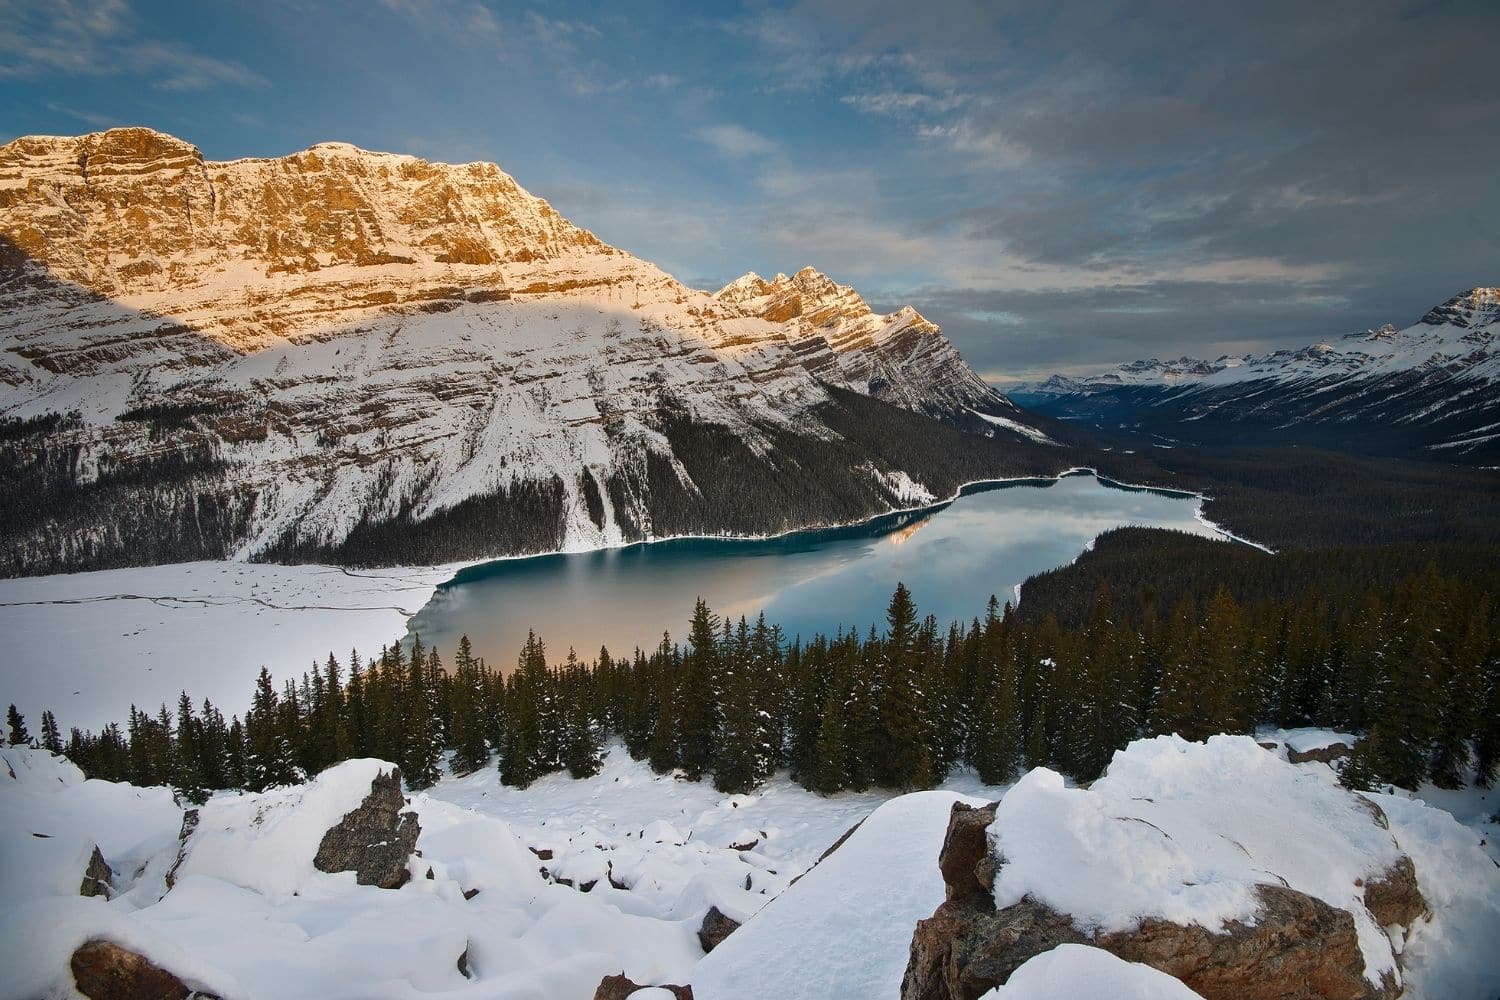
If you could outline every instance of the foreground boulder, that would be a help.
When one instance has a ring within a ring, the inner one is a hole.
[[[1408,927],[1427,910],[1412,865],[1368,804],[1297,772],[1248,741],[1207,746],[1167,741],[1140,749],[1140,761],[1117,755],[1110,774],[1086,791],[1066,787],[1052,772],[1031,772],[1002,803],[976,808],[954,805],[939,862],[947,899],[915,929],[902,988],[903,1000],[974,1000],[1004,982],[1029,959],[1063,945],[1088,945],[1176,977],[1207,1000],[1387,1000],[1400,995],[1399,970],[1380,929]],[[1269,802],[1286,814],[1280,819],[1254,813]],[[1200,785],[1206,774],[1218,774],[1214,784]],[[1234,796],[1250,800],[1241,810]]]
[[[638,991],[651,988],[645,985],[637,984],[621,973],[604,977],[596,991],[594,1000],[625,1000]],[[665,984],[654,988],[668,991],[678,1000],[693,1000],[694,994],[691,986]]]
[[[192,997],[204,1000],[218,1000],[213,995],[193,990],[174,974],[156,965],[140,954],[103,939],[94,939],[84,943],[72,954],[70,966],[78,992],[92,1000],[187,1000]]]
[[[741,926],[740,922],[726,915],[716,906],[711,906],[705,915],[697,935],[701,946],[706,953],[710,952]]]
[[[314,859],[314,867],[323,872],[355,871],[358,884],[396,890],[410,879],[408,860],[415,850],[420,828],[416,813],[409,811],[401,812],[405,805],[399,768],[380,772],[371,782],[371,790],[360,806],[344,815],[341,821],[324,834]]]

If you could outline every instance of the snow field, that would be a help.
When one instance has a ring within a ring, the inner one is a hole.
[[[261,665],[273,666],[277,685],[334,652],[346,671],[351,648],[368,658],[405,633],[407,618],[428,601],[437,585],[452,578],[457,566],[346,571],[338,567],[200,562],[95,572],[0,580],[0,629],[12,654],[0,668],[0,699],[16,704],[35,730],[43,710],[53,710],[65,735],[71,725],[96,731],[109,722],[125,723],[131,703],[152,714],[162,702],[174,710],[177,694],[186,689],[198,708],[207,697],[228,716],[243,713]]]
[[[621,971],[639,983],[690,982],[702,998],[896,996],[914,926],[944,899],[937,859],[952,801],[1001,801],[993,842],[1007,860],[995,883],[999,906],[1027,891],[1093,927],[1124,926],[1146,914],[1203,922],[1251,917],[1254,883],[1283,881],[1364,917],[1352,879],[1380,871],[1401,852],[1411,855],[1433,914],[1402,940],[1361,924],[1361,946],[1388,962],[1401,949],[1409,998],[1492,1000],[1500,980],[1500,871],[1480,846],[1481,832],[1404,795],[1371,795],[1390,818],[1386,832],[1319,762],[1293,766],[1244,737],[1217,737],[1202,745],[1166,737],[1132,743],[1088,791],[1070,788],[1052,771],[1035,770],[1007,792],[958,774],[944,790],[888,798],[878,793],[816,797],[779,775],[753,795],[722,796],[706,784],[657,775],[613,745],[600,775],[579,782],[554,774],[523,790],[500,787],[492,767],[410,797],[422,827],[410,882],[397,892],[357,885],[353,873],[319,873],[311,863],[324,831],[364,798],[381,761],[345,761],[305,786],[210,799],[168,893],[164,878],[177,859],[182,812],[166,790],[87,780],[68,762],[23,747],[0,750],[0,999],[72,996],[67,957],[89,937],[103,936],[146,954],[194,986],[235,998],[472,996],[587,1000],[603,976]],[[992,1000],[1104,995],[1151,1000],[1184,1000],[1194,995],[1171,979],[1084,948],[1064,948],[1029,961]],[[82,871],[96,842],[113,868],[118,895],[108,901],[77,896]],[[709,905],[744,923],[706,958],[695,933]],[[830,844],[863,819],[841,848],[807,871]],[[472,980],[457,968],[465,951]]]

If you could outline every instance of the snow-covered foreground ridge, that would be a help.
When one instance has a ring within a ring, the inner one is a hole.
[[[818,414],[835,386],[924,414],[951,417],[992,438],[1027,440],[1025,417],[973,373],[938,329],[910,308],[876,315],[858,294],[810,268],[767,282],[752,275],[715,293],[696,290],[567,221],[491,163],[453,166],[326,143],[283,158],[208,162],[189,143],[146,129],[117,129],[74,138],[25,137],[0,148],[0,416],[34,420],[11,429],[15,462],[34,463],[43,449],[68,461],[29,470],[37,486],[153,488],[159,519],[176,525],[129,546],[133,524],[58,509],[15,532],[14,565],[50,560],[71,565],[338,548],[358,527],[451,514],[444,531],[467,551],[443,559],[606,544],[681,530],[683,505],[705,496],[699,427],[714,427],[740,450],[739,465],[767,464],[790,482],[798,470],[775,455],[791,442],[840,440]],[[863,454],[826,460],[820,474],[859,482],[867,514],[899,500],[893,476],[924,473]],[[765,522],[765,513],[725,510],[692,514],[737,529]],[[490,502],[487,537],[467,538],[477,501]],[[1017,426],[984,423],[970,411],[1002,416]],[[784,521],[826,514],[812,505]]]
[[[599,776],[580,782],[553,775],[524,791],[500,787],[488,770],[409,798],[420,828],[405,884],[395,890],[357,884],[355,871],[322,872],[314,861],[326,833],[369,797],[381,761],[348,761],[301,787],[211,799],[182,842],[183,814],[168,791],[84,780],[70,764],[40,751],[0,749],[0,962],[6,970],[0,997],[71,997],[70,955],[87,939],[102,938],[144,955],[191,986],[225,997],[408,997],[427,994],[588,999],[604,976],[622,972],[637,984],[691,983],[698,998],[898,996],[915,925],[946,899],[937,861],[953,802],[976,805],[1001,791],[974,786],[882,800],[877,794],[818,798],[778,778],[753,795],[723,797],[704,785],[659,776],[615,750]],[[1378,969],[1400,949],[1406,997],[1490,999],[1500,985],[1500,872],[1478,846],[1479,834],[1439,810],[1396,796],[1371,796],[1387,816],[1387,830],[1318,763],[1295,765],[1243,738],[1217,738],[1206,745],[1165,738],[1131,744],[1090,792],[1064,788],[1049,771],[1034,771],[1003,797],[991,836],[1005,858],[996,880],[996,902],[1022,891],[1074,912],[1080,925],[1119,927],[1150,915],[1206,924],[1246,915],[1247,885],[1288,883],[1335,906],[1355,906],[1356,879],[1405,853],[1431,910],[1405,937],[1362,931],[1359,945]],[[1017,971],[999,998],[1061,996],[1059,983],[1088,983],[1098,996],[1186,997],[1157,973],[1066,947]],[[114,873],[113,898],[79,896],[80,880],[96,845]],[[741,924],[705,958],[697,932],[711,906]],[[814,868],[818,855],[861,818],[860,827]]]

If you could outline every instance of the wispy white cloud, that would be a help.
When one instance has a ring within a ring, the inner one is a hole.
[[[841,102],[867,114],[890,116],[919,113],[943,113],[951,111],[967,103],[971,99],[968,95],[953,93],[936,94],[913,90],[897,91],[886,90],[871,92],[856,92],[840,96]]]
[[[104,115],[72,108],[56,102],[48,102],[46,106],[48,110],[62,114],[98,128],[107,128],[118,123],[114,118]]]
[[[777,150],[777,144],[765,136],[738,124],[728,123],[700,128],[693,133],[695,138],[713,148],[724,156],[737,159],[745,156],[770,154]]]
[[[214,86],[261,87],[270,83],[264,76],[238,63],[199,53],[177,42],[143,36],[137,28],[133,10],[124,0],[0,0],[0,23],[7,25],[0,33],[0,78],[35,78],[49,73],[71,76],[131,76],[149,79],[156,88],[171,91],[199,90]]]

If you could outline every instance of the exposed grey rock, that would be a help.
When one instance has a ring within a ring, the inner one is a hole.
[[[89,897],[102,896],[107,899],[114,895],[113,872],[96,844],[93,851],[83,876],[79,892],[80,896]]]
[[[406,802],[403,796],[399,768],[387,773],[382,771],[373,779],[370,793],[360,806],[348,813],[324,835],[314,860],[315,867],[323,872],[355,871],[358,884],[390,889],[398,888],[410,879],[408,862],[415,849],[420,829],[416,813],[401,811]]]
[[[179,834],[179,842],[177,854],[173,864],[165,876],[165,883],[169,891],[175,886],[176,874],[186,856],[187,842],[198,825],[200,818],[200,811],[196,809],[191,809],[184,812]]]
[[[726,915],[716,906],[711,906],[705,915],[698,931],[698,939],[705,952],[710,952],[741,926],[739,922]]]

